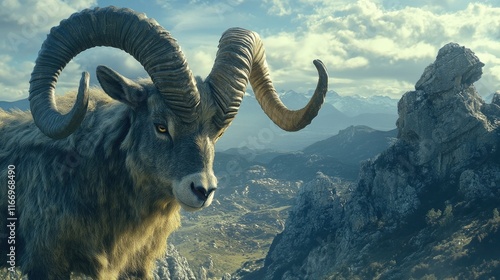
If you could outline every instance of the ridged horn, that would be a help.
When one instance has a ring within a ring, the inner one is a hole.
[[[59,75],[68,62],[79,53],[90,48],[98,46],[105,46],[118,48],[132,55],[144,68],[151,78],[156,87],[164,96],[169,107],[185,122],[191,122],[197,117],[194,108],[199,104],[200,98],[193,76],[181,51],[175,39],[153,19],[149,19],[143,14],[137,13],[129,9],[111,7],[88,9],[74,14],[67,19],[62,21],[59,26],[52,28],[41,48],[30,79],[30,105],[35,123],[43,133],[52,138],[59,139],[67,137],[78,128],[86,113],[88,98],[87,94],[88,82],[88,73],[83,75],[75,104],[69,113],[62,115],[57,109],[54,97],[55,88]]]
[[[223,34],[219,42],[219,47],[213,68],[205,81],[210,86],[214,100],[218,107],[218,112],[214,117],[214,122],[217,127],[224,129],[231,123],[237,113],[249,80],[257,99],[263,110],[274,123],[286,131],[297,131],[308,125],[317,115],[323,103],[328,86],[328,75],[325,67],[320,60],[312,61],[318,70],[319,78],[315,92],[311,99],[305,107],[299,110],[290,110],[281,101],[274,87],[270,78],[263,45],[259,36],[254,32],[240,28],[230,28]]]

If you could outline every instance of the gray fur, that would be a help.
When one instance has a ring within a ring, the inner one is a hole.
[[[181,205],[174,197],[172,184],[189,174],[213,169],[214,141],[219,132],[212,128],[209,121],[213,114],[207,106],[199,106],[199,121],[190,125],[180,125],[152,84],[143,81],[130,87],[132,96],[138,96],[137,90],[144,92],[148,98],[138,101],[128,100],[129,105],[113,100],[100,89],[92,89],[90,94],[89,109],[80,128],[66,139],[54,140],[46,136],[35,126],[30,112],[15,111],[11,112],[0,111],[0,159],[3,179],[7,171],[7,165],[16,165],[16,207],[18,222],[16,236],[17,262],[31,279],[68,279],[70,271],[87,274],[98,279],[114,279],[131,275],[146,279],[151,276],[154,260],[164,254],[168,235],[180,225],[179,210]],[[6,192],[2,191],[0,196],[2,237],[6,236],[7,206]],[[155,122],[171,123],[174,132],[171,139],[155,132]],[[60,111],[69,110],[74,101],[74,94],[57,99]],[[2,238],[1,264],[6,265],[7,241]]]

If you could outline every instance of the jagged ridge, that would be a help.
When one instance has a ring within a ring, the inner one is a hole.
[[[494,95],[492,104],[486,104],[478,95],[473,85],[481,76],[483,63],[469,50],[451,42],[440,50],[434,63],[426,68],[414,91],[407,92],[398,103],[398,139],[394,145],[363,166],[357,186],[351,192],[325,176],[320,176],[303,187],[286,223],[285,230],[275,238],[261,270],[245,276],[233,275],[233,279],[374,279],[407,279],[411,278],[442,279],[448,277],[458,277],[462,279],[486,278],[500,275],[500,213],[500,94]]]

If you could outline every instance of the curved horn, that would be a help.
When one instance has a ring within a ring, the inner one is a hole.
[[[256,98],[264,111],[275,124],[286,131],[297,131],[308,125],[317,114],[324,100],[328,85],[328,75],[325,67],[320,60],[313,60],[319,74],[319,80],[314,94],[306,106],[299,110],[289,110],[281,101],[275,89],[269,76],[269,71],[265,57],[264,47],[260,38],[256,33],[240,28],[230,28],[223,34],[219,42],[219,47],[213,68],[205,82],[209,84],[212,89],[215,102],[219,108],[218,112],[214,117],[214,124],[223,129],[229,125],[237,113],[249,80],[254,91]]]
[[[83,75],[75,104],[71,111],[67,115],[62,115],[58,112],[54,97],[55,88],[59,74],[69,61],[80,52],[96,46],[106,46],[119,48],[130,54],[143,65],[156,87],[165,97],[170,108],[176,112],[184,122],[192,122],[196,117],[194,108],[198,105],[200,98],[193,76],[181,51],[174,38],[153,19],[149,19],[143,14],[139,14],[129,9],[121,9],[114,7],[86,9],[62,21],[59,26],[52,28],[41,48],[32,73],[30,83],[30,105],[35,123],[43,133],[50,137],[57,139],[66,137],[72,133],[78,128],[86,113],[87,103],[88,73]]]

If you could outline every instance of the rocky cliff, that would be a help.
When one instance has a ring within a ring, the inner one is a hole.
[[[232,275],[234,279],[441,279],[452,277],[463,279],[487,278],[500,275],[500,168],[500,94],[496,93],[491,104],[487,104],[480,97],[472,84],[481,78],[483,63],[468,49],[450,42],[440,50],[434,63],[428,66],[412,91],[405,93],[398,105],[398,139],[391,147],[363,165],[358,183],[352,188],[339,184],[327,176],[319,174],[316,179],[303,186],[286,222],[285,230],[275,238],[261,269],[250,273]]]
[[[156,261],[156,267],[154,273],[154,279],[159,280],[196,280],[195,276],[189,265],[187,259],[179,254],[179,253],[173,245],[169,244],[167,250],[165,258]]]

